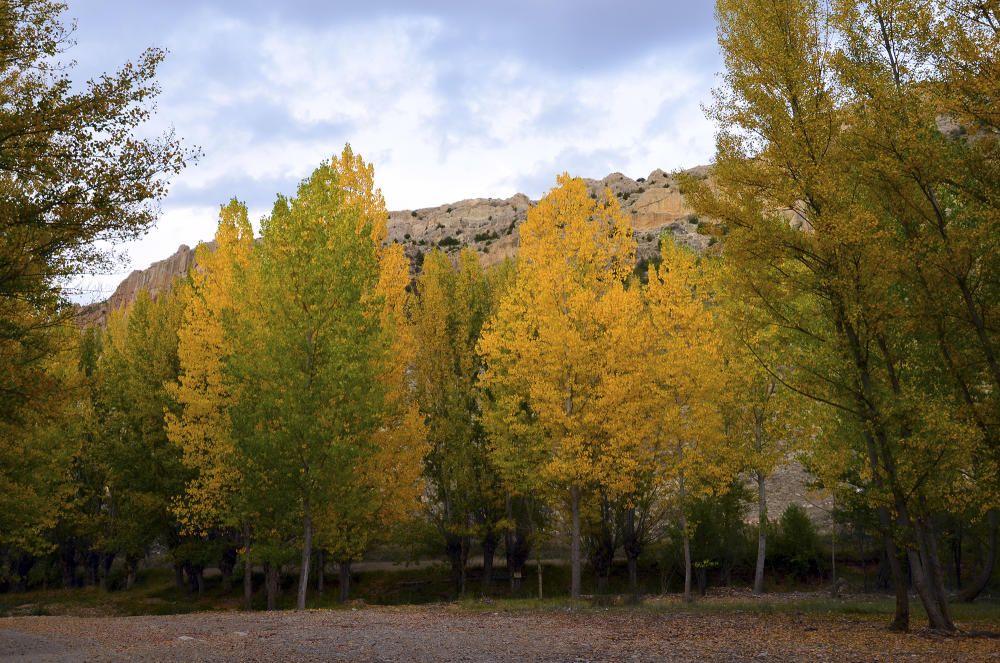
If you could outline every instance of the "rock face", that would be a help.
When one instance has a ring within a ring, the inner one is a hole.
[[[522,193],[506,199],[468,199],[437,207],[389,212],[388,239],[403,245],[415,274],[420,270],[424,255],[436,247],[454,256],[465,246],[478,252],[485,267],[516,255],[519,244],[519,227],[534,202]],[[631,216],[638,246],[638,260],[651,260],[657,255],[660,234],[669,233],[675,240],[701,251],[714,240],[701,232],[704,228],[685,201],[674,179],[658,168],[647,177],[634,180],[620,173],[613,173],[600,180],[585,179],[590,194],[596,198],[608,188],[618,199],[624,212]],[[170,288],[175,277],[186,274],[194,264],[194,250],[183,244],[173,255],[142,270],[133,271],[107,300],[80,308],[79,318],[82,324],[104,324],[111,312],[132,302],[140,290],[145,289],[153,295]],[[699,167],[687,172],[705,178],[707,168]]]
[[[154,263],[144,270],[135,270],[119,284],[115,291],[107,300],[82,307],[79,313],[79,318],[82,324],[87,325],[97,324],[104,325],[109,314],[116,309],[126,306],[134,301],[140,291],[145,289],[153,296],[171,287],[175,278],[186,274],[194,264],[195,250],[182,244],[173,255],[163,260]]]

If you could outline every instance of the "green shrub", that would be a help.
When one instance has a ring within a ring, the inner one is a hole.
[[[772,535],[772,543],[769,555],[772,567],[777,571],[786,573],[801,581],[820,575],[822,555],[819,542],[819,537],[815,527],[805,510],[799,505],[791,504],[784,511]]]

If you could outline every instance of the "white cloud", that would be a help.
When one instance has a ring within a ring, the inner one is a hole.
[[[213,235],[218,205],[233,194],[262,209],[279,185],[290,195],[296,182],[348,142],[376,166],[376,177],[391,209],[436,205],[467,197],[509,196],[530,182],[535,196],[563,170],[596,178],[616,169],[635,177],[653,170],[707,162],[713,150],[713,131],[698,105],[707,99],[711,80],[704,64],[717,58],[714,48],[659,48],[613,68],[582,69],[576,73],[540,69],[515,52],[477,52],[475,44],[451,45],[456,34],[436,18],[388,16],[336,25],[250,23],[203,10],[196,21],[179,27],[168,40],[172,53],[161,78],[163,91],[157,123],[172,122],[180,136],[204,149],[205,157],[176,180],[177,198],[164,201],[164,216],[149,236],[127,247],[133,267],[141,268],[172,253],[181,242],[192,245]],[[125,273],[92,279],[107,293]]]

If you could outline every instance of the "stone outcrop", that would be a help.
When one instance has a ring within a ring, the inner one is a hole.
[[[424,255],[436,247],[455,255],[464,247],[475,248],[486,267],[516,255],[519,243],[518,229],[534,202],[522,193],[505,199],[481,198],[464,200],[436,207],[389,212],[388,239],[403,245],[415,273],[419,271]],[[655,259],[661,234],[669,233],[675,240],[698,250],[706,248],[713,240],[710,234],[703,234],[705,224],[699,221],[685,201],[673,177],[658,168],[647,177],[634,180],[620,173],[613,173],[600,180],[585,179],[590,194],[596,198],[608,188],[618,199],[624,212],[631,217],[638,246],[638,260]],[[146,289],[153,295],[170,288],[175,277],[186,274],[194,264],[194,250],[183,244],[172,256],[130,274],[107,300],[80,308],[81,324],[104,324],[110,312],[132,302],[140,290]],[[708,169],[700,167],[687,172],[705,178]]]
[[[105,324],[110,313],[115,310],[131,303],[144,288],[153,296],[171,287],[175,278],[186,275],[195,262],[195,250],[185,245],[181,245],[174,254],[163,260],[154,263],[144,270],[135,270],[119,284],[112,295],[106,300],[81,307],[78,316],[82,324]]]

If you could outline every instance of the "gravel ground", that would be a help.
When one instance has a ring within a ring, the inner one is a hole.
[[[199,613],[171,616],[115,617],[14,617],[0,620],[0,662],[141,661],[442,661],[693,661],[718,662],[745,661],[860,662],[883,661],[1000,661],[1000,640],[984,637],[938,638],[923,632],[905,635],[887,633],[880,622],[845,618],[733,615],[655,614],[639,611],[609,611],[482,612],[445,606],[270,613]]]

